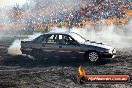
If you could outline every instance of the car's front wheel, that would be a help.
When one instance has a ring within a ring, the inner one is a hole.
[[[100,56],[98,52],[94,51],[91,51],[87,53],[87,57],[88,61],[93,62],[98,62],[100,58]]]

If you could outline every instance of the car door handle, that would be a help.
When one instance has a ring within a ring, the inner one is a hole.
[[[59,46],[59,48],[62,48],[62,46]]]

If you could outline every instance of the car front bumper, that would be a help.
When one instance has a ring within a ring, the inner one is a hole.
[[[101,58],[115,58],[116,57],[116,53],[110,54],[112,53],[102,53],[101,56]]]

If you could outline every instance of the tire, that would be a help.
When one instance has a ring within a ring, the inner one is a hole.
[[[91,52],[88,52],[86,56],[87,56],[87,60],[91,62],[98,62],[100,60],[100,56],[98,52],[94,51],[89,51]]]

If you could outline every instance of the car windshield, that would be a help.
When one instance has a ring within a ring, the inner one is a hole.
[[[86,40],[86,39],[79,35],[80,34],[74,33],[70,33],[70,34],[74,39],[80,43],[84,43]]]

